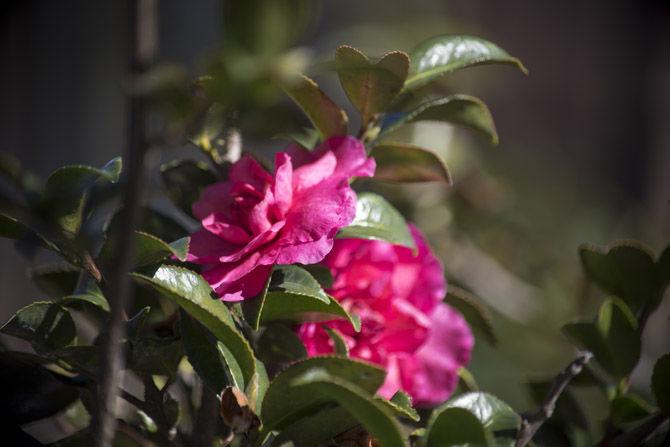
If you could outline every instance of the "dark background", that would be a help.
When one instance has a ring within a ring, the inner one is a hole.
[[[456,279],[481,284],[498,272],[510,284],[483,286],[478,292],[493,307],[503,342],[495,349],[478,342],[472,369],[483,385],[519,406],[528,405],[522,386],[525,378],[553,372],[572,354],[557,330],[567,318],[592,314],[593,302],[576,302],[583,287],[577,256],[577,245],[582,242],[602,244],[619,237],[638,237],[658,252],[670,239],[670,13],[670,2],[610,0],[575,1],[515,0],[496,1],[457,0],[369,1],[340,0],[323,2],[313,24],[302,41],[317,59],[330,57],[339,43],[348,43],[376,56],[393,49],[409,49],[420,40],[441,33],[466,33],[486,37],[521,59],[531,72],[527,77],[508,67],[482,67],[456,74],[449,87],[479,96],[491,106],[502,141],[496,149],[457,131],[456,136],[426,127],[423,136],[455,160],[456,187],[467,176],[457,167],[461,158],[480,168],[501,198],[501,209],[476,213],[459,213],[457,204],[441,211],[431,208],[433,189],[410,189],[423,197],[410,213],[426,231],[445,262],[448,273]],[[23,0],[0,3],[0,149],[10,152],[41,176],[66,163],[101,165],[123,151],[126,77],[126,2],[115,0]],[[204,54],[218,47],[222,34],[221,4],[215,0],[160,0],[160,60],[185,64],[197,70]],[[0,241],[0,320],[39,296],[25,275],[28,265],[7,240]],[[648,380],[649,361],[668,349],[670,308],[666,303],[652,319],[645,335],[645,355],[635,379],[640,386]],[[467,245],[442,244],[445,227],[434,222],[457,222],[469,236]],[[346,101],[332,78],[322,86],[342,104]],[[465,254],[472,255],[482,272],[470,273]],[[529,301],[516,301],[519,291],[528,292]]]

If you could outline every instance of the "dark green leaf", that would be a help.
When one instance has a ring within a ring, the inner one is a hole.
[[[312,393],[307,390],[301,391],[292,386],[293,381],[308,371],[316,369],[322,369],[344,381],[354,383],[367,393],[374,394],[382,384],[385,377],[384,370],[374,365],[351,359],[339,357],[322,356],[309,358],[295,363],[276,376],[272,381],[266,393],[261,412],[263,422],[266,427],[273,428],[280,428],[296,420],[296,415],[305,414],[306,410],[315,408],[324,402],[323,398]]]
[[[463,35],[442,35],[427,40],[421,43],[410,53],[411,63],[409,76],[405,83],[405,90],[413,89],[430,82],[448,73],[471,66],[487,64],[509,64],[518,67],[522,72],[527,73],[526,69],[518,59],[511,56],[505,51],[496,45],[484,39],[476,37]]]
[[[362,115],[364,123],[368,122],[371,116],[377,113],[384,112],[402,89],[409,70],[409,59],[407,54],[398,51],[385,54],[377,63],[371,63],[366,56],[359,51],[349,46],[341,46],[337,49],[335,58],[338,74],[343,88],[352,103]]]
[[[581,346],[591,351],[600,365],[616,379],[621,379],[631,372],[639,360],[641,345],[637,321],[630,310],[623,301],[615,299],[605,301],[601,307],[596,322],[580,322],[567,324],[563,328],[564,333],[570,338]]]
[[[56,252],[60,252],[59,248],[53,243],[38,233],[14,218],[1,213],[0,214],[0,237],[2,237],[35,244]]]
[[[625,394],[627,395],[616,396],[611,402],[611,415],[610,417],[613,424],[618,427],[624,424],[637,421],[650,415],[653,408],[638,396],[634,394]]]
[[[628,240],[621,240],[610,244],[605,250],[589,245],[582,245],[579,250],[581,261],[587,277],[606,292],[614,295],[625,301],[632,311],[636,313],[648,305],[655,307],[659,299],[653,252],[639,242]]]
[[[654,367],[652,378],[652,389],[656,398],[657,404],[666,415],[670,417],[670,354],[666,354],[657,361]]]
[[[307,116],[315,127],[320,133],[323,139],[334,136],[347,134],[347,125],[348,119],[346,113],[342,110],[327,96],[322,92],[314,81],[306,76],[303,76],[293,84],[285,86],[284,90],[303,111]]]
[[[273,445],[285,447],[296,446],[315,446],[327,441],[359,424],[345,409],[339,406],[333,407],[325,407],[318,411],[309,413],[292,423],[282,428]]]
[[[425,443],[426,447],[444,447],[467,444],[482,445],[488,445],[489,441],[491,437],[477,417],[471,412],[464,408],[443,406],[436,409],[430,419],[426,428]]]
[[[376,194],[367,192],[358,193],[356,208],[356,215],[353,221],[349,226],[342,229],[338,235],[339,238],[355,238],[381,240],[413,248],[415,247],[413,238],[402,215],[384,198]]]
[[[152,287],[163,296],[173,301],[210,330],[232,353],[240,366],[246,383],[248,382],[255,371],[255,359],[248,343],[235,327],[228,309],[222,302],[212,297],[212,291],[209,285],[201,276],[189,270],[179,267],[164,265],[159,268],[152,277],[135,273],[131,274],[138,282]]]
[[[42,265],[30,270],[29,275],[31,280],[36,284],[40,291],[51,297],[58,297],[71,294],[75,290],[80,274],[80,270],[65,264],[49,264]]]
[[[41,362],[20,352],[0,352],[0,382],[2,386],[2,404],[0,408],[0,416],[4,424],[10,425],[14,424],[19,425],[46,418],[59,412],[75,402],[79,397],[76,388],[66,384],[59,375],[48,370],[40,364]]]
[[[406,393],[399,390],[394,394],[390,400],[388,400],[377,398],[385,404],[388,405],[397,416],[407,418],[416,422],[417,422],[421,419],[419,415],[412,405],[412,398]]]
[[[294,265],[279,265],[274,268],[270,282],[269,288],[269,292],[284,292],[289,294],[307,296],[321,301],[325,303],[329,302],[328,296],[323,290],[317,280],[305,269]]]
[[[286,363],[306,358],[307,354],[306,349],[295,331],[281,324],[268,324],[260,336],[257,344],[258,356],[262,359],[264,363],[271,365]]]
[[[69,345],[74,339],[76,335],[76,328],[71,316],[67,310],[59,305],[49,302],[34,302],[18,311],[0,330],[0,332],[32,342],[34,346],[49,349],[59,348]]]
[[[443,159],[435,153],[417,146],[401,143],[382,143],[372,148],[371,155],[375,159],[377,166],[375,173],[375,178],[386,180],[402,182],[415,182],[438,181],[451,185],[452,181],[447,167]]]
[[[421,121],[435,121],[446,122],[465,127],[481,134],[485,137],[494,145],[498,145],[498,136],[492,116],[486,104],[479,99],[468,95],[461,94],[435,99],[422,104],[403,115],[383,130],[383,134],[389,133],[409,123]]]
[[[388,407],[376,400],[365,390],[360,388],[353,383],[343,380],[337,376],[329,374],[325,369],[316,368],[305,372],[292,381],[293,388],[298,389],[302,392],[309,392],[315,395],[334,400],[347,410],[365,428],[381,447],[403,447],[405,444],[400,427]]]
[[[662,295],[665,289],[670,283],[670,244],[663,251],[657,261],[656,266],[657,274],[659,281],[660,294]]]
[[[345,341],[341,333],[335,329],[331,328],[327,326],[324,326],[325,331],[327,332],[330,338],[333,343],[334,353],[340,355],[347,357],[349,354],[349,350]]]
[[[203,190],[208,186],[218,181],[216,174],[210,169],[206,163],[193,160],[176,160],[161,166],[161,175],[168,196],[173,202],[178,207],[187,215],[192,216],[192,206],[199,198]]]
[[[590,428],[588,418],[579,402],[572,391],[572,386],[575,383],[571,381],[569,387],[563,391],[557,400],[555,409],[551,421],[556,422],[558,427],[565,427],[573,425],[587,431]],[[545,381],[536,381],[529,383],[530,394],[536,405],[540,406],[543,402],[550,390],[554,380],[547,380]]]
[[[301,131],[282,133],[278,134],[273,138],[287,140],[292,143],[295,143],[309,150],[315,148],[320,138],[320,133],[317,129],[305,127]]]
[[[129,367],[143,375],[160,375],[172,378],[176,377],[177,367],[184,354],[181,342],[177,339],[171,338],[160,338],[152,336],[144,336],[131,343],[131,352],[129,360]]]
[[[189,250],[190,237],[181,238],[171,243],[167,243],[159,238],[150,234],[139,231],[135,231],[135,256],[134,263],[135,267],[141,267],[157,263],[168,257],[173,256],[182,261],[185,261]],[[115,252],[118,246],[117,239],[112,237],[106,241],[101,250],[99,257],[99,262],[103,265],[109,266],[114,264],[116,257]]]
[[[481,303],[479,299],[469,292],[453,285],[449,285],[447,295],[444,300],[444,302],[461,313],[468,323],[475,331],[479,331],[490,344],[496,346],[497,340],[493,328],[491,315],[487,307]]]
[[[519,416],[510,406],[493,395],[483,392],[471,392],[457,396],[446,403],[443,407],[450,408],[462,408],[468,410],[477,417],[477,418],[485,428],[491,431],[509,430],[518,428],[521,421]]]
[[[261,323],[277,320],[308,321],[327,321],[336,318],[344,319],[350,322],[356,331],[360,330],[360,321],[357,316],[349,313],[343,308],[335,298],[330,297],[327,304],[320,300],[304,295],[299,295],[280,292],[268,292],[261,316]]]
[[[110,312],[109,304],[103,295],[94,293],[80,293],[82,294],[70,295],[65,296],[56,301],[57,303],[65,307],[72,307],[76,308],[83,303],[94,306],[105,312]]]
[[[328,267],[320,264],[311,264],[309,265],[301,265],[301,267],[308,271],[310,275],[314,277],[323,289],[331,288],[333,283],[333,277]]]
[[[180,311],[180,324],[182,341],[185,353],[189,361],[198,375],[210,389],[214,393],[220,392],[223,388],[229,384],[224,366],[219,356],[220,356],[214,337],[210,335],[204,327],[183,311]]]

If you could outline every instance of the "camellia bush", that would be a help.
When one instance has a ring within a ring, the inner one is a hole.
[[[354,128],[343,110],[309,77],[297,73],[305,56],[282,41],[252,40],[241,13],[227,30],[227,44],[202,73],[191,75],[176,67],[151,66],[151,54],[134,53],[128,152],[101,167],[63,166],[42,181],[6,155],[1,166],[4,182],[0,235],[16,240],[17,250],[32,259],[40,251],[53,252],[50,263],[35,265],[30,274],[43,296],[7,319],[0,332],[28,342],[32,349],[0,351],[3,386],[2,415],[10,445],[42,445],[20,427],[65,412],[68,423],[53,446],[344,446],[526,446],[549,418],[566,387],[588,384],[601,388],[611,402],[599,445],[624,446],[667,441],[670,406],[670,355],[655,361],[650,402],[629,392],[629,378],[640,359],[641,333],[650,314],[659,306],[670,279],[670,249],[657,254],[634,241],[616,241],[604,249],[584,245],[579,251],[587,278],[609,296],[593,319],[565,324],[564,332],[576,345],[575,360],[548,383],[536,413],[522,414],[478,386],[467,368],[474,344],[491,337],[490,313],[470,292],[447,285],[442,265],[419,228],[410,222],[384,197],[359,187],[376,181],[452,183],[445,163],[434,151],[394,141],[394,132],[411,123],[428,120],[464,126],[496,143],[498,138],[489,110],[480,99],[460,94],[443,95],[436,82],[451,73],[478,65],[507,64],[526,72],[521,62],[488,40],[464,35],[443,35],[426,40],[409,53],[393,51],[375,59],[346,44],[317,69],[335,76],[358,114]],[[285,121],[275,106],[289,98],[303,111],[312,126],[263,143],[277,148],[272,162],[261,157],[244,135],[262,120]],[[161,193],[175,205],[160,210],[146,163],[161,147],[190,141],[194,158],[167,161],[160,167]],[[144,48],[141,28],[134,45]]]

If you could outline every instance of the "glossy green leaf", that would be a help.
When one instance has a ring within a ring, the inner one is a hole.
[[[220,392],[225,386],[229,384],[224,366],[219,356],[220,356],[215,339],[201,324],[196,321],[185,312],[181,310],[180,315],[180,325],[182,341],[185,353],[190,363],[199,376],[214,394]]]
[[[491,42],[481,38],[463,35],[443,35],[431,38],[419,44],[410,54],[411,62],[409,76],[405,83],[404,90],[411,90],[435,80],[444,75],[465,68],[477,65],[492,64],[509,64],[517,67],[526,74],[527,70],[517,58],[511,56],[504,50]]]
[[[339,238],[353,238],[381,240],[413,248],[415,247],[414,241],[406,222],[402,215],[384,198],[376,194],[368,192],[358,193],[355,218],[352,223],[340,231],[338,235]]]
[[[434,411],[426,427],[425,442],[425,447],[442,447],[466,445],[488,445],[491,437],[478,418],[471,412],[464,408],[443,406]]]
[[[208,186],[218,181],[218,177],[209,167],[206,163],[200,161],[190,160],[176,160],[161,166],[161,176],[168,196],[178,208],[188,215],[192,217],[192,206],[199,198],[203,190]]]
[[[623,301],[615,299],[605,301],[601,307],[596,322],[583,322],[569,323],[563,327],[563,332],[570,338],[582,347],[591,351],[600,365],[611,375],[616,379],[622,378],[629,374],[637,364],[640,356],[641,344],[637,321],[630,310]]]
[[[495,346],[498,342],[494,332],[492,322],[492,318],[489,310],[479,299],[469,292],[465,290],[450,284],[448,288],[447,296],[444,298],[444,302],[461,313],[473,330],[480,333],[488,343]]]
[[[654,367],[652,377],[652,388],[657,404],[666,415],[670,417],[670,354],[667,354],[658,359]]]
[[[347,357],[349,354],[349,350],[345,341],[341,333],[335,329],[331,328],[327,326],[324,326],[324,329],[327,333],[333,343],[334,353],[340,355]]]
[[[221,361],[224,366],[224,371],[226,375],[227,383],[241,390],[244,389],[246,381],[244,375],[240,366],[233,354],[223,343],[217,341],[216,346]],[[254,363],[254,371],[256,371],[257,362]]]
[[[347,134],[347,125],[348,119],[346,113],[341,109],[326,95],[321,91],[316,82],[306,76],[302,76],[294,84],[284,86],[284,90],[291,98],[303,111],[315,127],[320,133],[323,139],[334,136]]]
[[[625,394],[614,398],[611,402],[610,418],[613,424],[618,427],[622,425],[640,420],[652,414],[653,408],[638,396],[634,394]]]
[[[321,286],[315,278],[306,269],[293,265],[279,265],[274,268],[269,286],[269,292],[278,291],[284,292],[289,294],[307,296],[321,301],[325,303],[329,302],[328,296],[323,290]]]
[[[20,425],[49,417],[63,410],[75,402],[80,397],[76,388],[65,383],[58,374],[52,372],[41,365],[41,361],[21,352],[5,352],[0,352],[0,378],[2,401],[0,409],[0,416],[5,426]],[[11,438],[5,438],[5,442],[11,443]]]
[[[382,134],[389,133],[407,124],[422,121],[432,121],[445,122],[465,127],[482,135],[489,140],[492,145],[498,145],[498,136],[492,115],[484,102],[472,96],[459,94],[429,101],[404,114],[398,119],[392,122],[383,130]]]
[[[335,298],[329,297],[329,302],[325,303],[312,297],[281,292],[268,292],[266,298],[263,308],[260,320],[261,323],[278,320],[305,321],[327,321],[336,318],[344,319],[350,322],[356,331],[360,330],[360,319],[356,316],[347,312],[339,303]]]
[[[385,54],[377,63],[371,63],[369,59],[359,51],[349,46],[340,46],[336,52],[335,60],[340,81],[344,90],[352,103],[362,115],[365,124],[373,114],[384,112],[402,89],[409,70],[409,59],[406,53],[398,51]]]
[[[606,292],[614,295],[625,301],[635,314],[648,304],[654,308],[659,300],[659,293],[655,270],[654,254],[650,249],[636,241],[628,240],[621,240],[613,243],[604,249],[589,245],[583,245],[578,249],[584,270],[588,278]]]
[[[405,445],[401,430],[391,411],[382,403],[374,399],[364,390],[352,383],[341,379],[337,376],[329,374],[325,369],[316,368],[305,372],[291,382],[294,388],[299,388],[303,392],[310,392],[316,395],[320,395],[327,399],[333,399],[349,412],[365,428],[381,447],[401,447]]]
[[[212,297],[212,291],[209,285],[201,276],[189,270],[179,267],[163,265],[150,277],[136,273],[131,274],[139,283],[152,287],[163,296],[173,301],[211,331],[232,353],[239,364],[246,382],[248,382],[255,371],[255,359],[248,343],[235,327],[228,309],[222,302]]]
[[[320,369],[344,381],[354,383],[367,393],[371,395],[376,392],[383,382],[385,377],[385,371],[377,366],[357,360],[340,357],[326,356],[319,356],[296,362],[276,376],[271,382],[264,399],[261,414],[264,425],[270,428],[280,428],[296,420],[296,415],[304,414],[305,410],[316,408],[324,403],[324,398],[308,391],[296,389],[293,385],[294,380],[311,370]]]
[[[462,408],[467,410],[474,414],[484,427],[488,430],[493,431],[518,429],[521,421],[519,416],[510,406],[493,395],[483,392],[469,392],[458,396],[452,399],[442,406],[446,408]]]
[[[382,143],[373,147],[370,155],[375,159],[377,165],[375,173],[375,178],[386,180],[402,182],[415,182],[438,181],[451,185],[452,181],[447,167],[443,159],[435,153],[417,146],[403,143]]]
[[[69,312],[60,305],[49,302],[35,302],[17,311],[15,315],[0,328],[0,332],[31,342],[36,348],[49,349],[60,348],[71,344],[76,335],[76,327]]]
[[[74,234],[78,232],[83,221],[83,215],[90,192],[94,186],[106,183],[118,183],[122,167],[121,158],[115,158],[99,169],[83,165],[64,166],[53,172],[47,180],[45,187],[45,193],[40,207],[47,218],[55,222],[65,231]]]

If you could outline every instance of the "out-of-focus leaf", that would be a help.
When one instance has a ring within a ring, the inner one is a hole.
[[[610,244],[605,250],[589,245],[581,245],[579,252],[583,267],[587,277],[605,291],[622,299],[635,314],[649,304],[653,310],[659,301],[659,292],[655,269],[654,255],[651,250],[637,241],[627,240],[621,240]]]
[[[337,376],[329,374],[325,369],[316,368],[305,372],[292,381],[293,388],[334,400],[348,411],[359,422],[381,447],[403,447],[405,444],[401,430],[391,411],[383,404],[374,398],[365,390],[360,388],[353,383],[341,379]]]
[[[422,104],[409,112],[400,114],[396,119],[388,123],[381,134],[389,133],[407,124],[420,121],[434,121],[445,122],[465,127],[479,133],[489,140],[492,145],[498,145],[498,136],[492,116],[489,109],[483,101],[472,96],[459,94],[432,100]]]
[[[53,172],[46,181],[45,192],[40,208],[47,218],[55,222],[65,231],[74,234],[78,232],[82,223],[86,203],[92,187],[106,183],[116,183],[119,179],[122,167],[121,158],[115,158],[99,169],[83,165],[64,166]]]
[[[457,372],[459,378],[459,382],[458,387],[464,392],[479,391],[479,387],[474,377],[470,371],[466,368],[460,367]]]
[[[637,321],[630,310],[623,301],[616,299],[606,300],[601,307],[597,319],[594,323],[590,322],[579,322],[566,324],[563,328],[564,333],[575,342],[592,352],[600,365],[616,379],[622,378],[632,371],[640,357],[641,344]]]
[[[156,263],[171,256],[175,257],[181,261],[185,261],[189,250],[190,237],[185,237],[170,243],[168,243],[157,237],[150,234],[139,231],[135,231],[135,256],[134,263],[135,267],[141,267]],[[106,241],[102,248],[99,256],[99,260],[102,265],[110,265],[114,264],[116,258],[115,251],[118,245],[113,237]]]
[[[417,146],[401,143],[382,143],[372,148],[371,155],[375,160],[377,165],[374,177],[384,180],[403,182],[415,182],[440,181],[450,185],[452,181],[447,167],[443,159],[435,153]]]
[[[0,174],[20,189],[26,196],[29,203],[33,203],[42,193],[43,187],[41,179],[29,171],[25,170],[18,159],[11,154],[0,150]]]
[[[184,354],[181,341],[172,337],[166,338],[161,338],[145,335],[130,343],[131,350],[129,361],[129,367],[143,375],[159,375],[174,378],[176,374],[177,367]]]
[[[280,428],[290,423],[294,422],[296,414],[308,408],[315,408],[322,404],[326,399],[306,390],[296,389],[293,385],[294,380],[311,370],[321,369],[342,380],[354,383],[367,393],[372,394],[382,385],[385,375],[384,370],[374,365],[342,357],[322,356],[307,359],[295,363],[277,375],[271,382],[264,399],[261,414],[264,425],[270,428]]]
[[[611,402],[611,408],[610,417],[613,424],[618,427],[624,424],[637,421],[650,415],[653,410],[653,408],[638,396],[634,394],[625,394],[614,398]]]
[[[286,363],[306,358],[307,354],[305,347],[297,335],[296,332],[281,324],[269,324],[263,331],[259,338],[257,345],[258,355],[265,363],[270,365]]]
[[[406,53],[398,51],[385,54],[380,60],[373,64],[368,59],[363,53],[347,45],[337,48],[335,60],[340,81],[344,90],[352,103],[362,115],[364,124],[368,121],[372,115],[385,111],[402,89],[409,70],[409,59]]]
[[[217,175],[212,171],[206,163],[200,161],[190,160],[176,160],[161,166],[161,174],[168,196],[174,203],[178,207],[187,215],[192,216],[192,206],[199,198],[203,190],[208,186],[218,181]]]
[[[485,428],[491,431],[509,430],[518,428],[521,421],[519,416],[510,406],[493,395],[483,392],[470,392],[458,396],[452,399],[442,406],[446,408],[462,408],[468,410],[477,417],[477,418]]]
[[[307,116],[315,127],[320,133],[323,139],[334,136],[347,134],[347,125],[348,119],[346,113],[341,109],[326,95],[321,91],[315,81],[303,75],[299,80],[289,85],[284,86],[284,90],[303,111]]]
[[[444,302],[462,314],[472,329],[482,334],[487,342],[495,346],[497,341],[493,328],[491,315],[487,307],[481,303],[479,299],[469,292],[465,290],[450,284],[448,288],[447,296],[444,298]]]
[[[248,343],[235,327],[228,309],[222,302],[212,297],[212,291],[209,285],[201,276],[189,270],[179,267],[163,265],[150,277],[136,273],[131,274],[139,283],[150,286],[163,296],[170,299],[209,329],[232,353],[239,364],[246,382],[248,382],[255,371],[255,359]]]
[[[220,358],[214,337],[207,333],[206,329],[182,310],[180,313],[180,324],[182,341],[186,355],[190,363],[199,376],[214,393],[220,392],[225,386],[230,385],[227,378],[225,368]]]
[[[274,138],[287,140],[292,143],[295,143],[309,150],[313,149],[319,141],[320,137],[320,133],[317,129],[311,128],[303,128],[302,131],[299,131],[287,133],[282,133],[275,136]]]
[[[414,241],[406,222],[402,215],[384,198],[374,193],[365,192],[358,195],[355,218],[351,224],[340,231],[338,235],[339,238],[353,238],[381,240],[413,248],[415,247]]]
[[[584,430],[588,430],[589,424],[587,416],[572,392],[570,388],[563,391],[556,402],[556,406],[552,417],[552,421],[557,422],[559,427],[570,425],[577,426]],[[536,404],[541,406],[554,381],[548,380],[546,381],[536,381],[529,383],[530,394]]]
[[[298,446],[314,446],[329,440],[359,424],[343,407],[336,406],[334,407],[325,407],[314,412],[310,412],[294,422],[282,428],[273,445],[285,447]]]
[[[509,64],[517,67],[526,74],[527,70],[517,58],[511,56],[504,50],[491,42],[481,38],[463,35],[443,35],[431,38],[419,44],[410,54],[411,62],[409,74],[404,86],[404,90],[410,90],[431,82],[448,73],[471,66],[487,64]]]
[[[225,108],[220,104],[214,104],[206,112],[201,125],[198,130],[191,135],[190,141],[197,146],[207,151],[215,150],[218,145],[217,140],[222,137],[224,132],[225,118]],[[185,161],[176,161],[163,166],[164,167],[185,162],[195,164],[199,164],[193,160],[187,160]],[[208,165],[203,164],[205,168]],[[190,207],[187,212],[190,213]]]
[[[666,415],[670,416],[670,354],[667,354],[658,359],[654,367],[652,378],[652,388],[658,405]]]
[[[322,288],[326,289],[332,287],[333,282],[333,278],[332,274],[328,268],[323,265],[319,264],[311,264],[309,265],[301,265],[301,267],[308,271],[310,275],[315,278]]]
[[[59,253],[60,249],[52,242],[37,232],[20,222],[16,219],[7,215],[0,213],[0,237],[31,243],[42,246],[45,248]]]
[[[379,397],[375,398],[391,409],[393,413],[400,417],[408,418],[416,423],[421,419],[418,413],[412,405],[411,397],[406,393],[399,390],[394,394],[390,400],[383,399]]]
[[[74,339],[76,335],[76,328],[69,312],[60,305],[49,302],[34,302],[18,311],[13,317],[0,328],[0,332],[29,341],[37,348],[48,349],[55,349],[69,345]]]
[[[94,293],[80,293],[82,294],[68,295],[62,297],[57,301],[61,306],[77,308],[82,303],[88,304],[96,307],[105,312],[110,312],[109,304],[103,295]]]
[[[0,352],[0,382],[2,386],[2,404],[0,408],[0,413],[3,423],[21,425],[51,416],[61,411],[76,401],[80,397],[75,387],[68,385],[56,374],[48,370],[37,361],[21,352],[6,352]]]
[[[71,294],[76,288],[80,273],[80,270],[65,264],[48,264],[35,267],[29,271],[29,277],[42,292],[51,297],[58,297]]]
[[[488,445],[491,437],[478,418],[468,409],[456,407],[448,407],[442,406],[434,411],[426,427],[425,440],[426,447],[445,447],[459,445]]]
[[[345,341],[341,333],[335,329],[331,328],[327,326],[324,326],[324,329],[328,334],[333,344],[334,349],[334,353],[340,355],[347,357],[349,354],[349,350]]]

